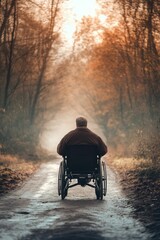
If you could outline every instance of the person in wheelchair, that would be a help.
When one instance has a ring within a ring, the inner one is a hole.
[[[93,132],[87,128],[87,121],[84,117],[80,117],[76,119],[76,129],[71,131],[64,136],[61,140],[57,147],[57,153],[60,155],[65,156],[67,150],[67,146],[76,145],[96,145],[99,156],[102,156],[106,154],[108,150],[106,145],[100,137]]]
[[[97,198],[102,200],[104,195],[106,197],[107,185],[107,176],[105,162],[101,161],[101,157],[106,154],[108,150],[106,145],[100,137],[93,132],[87,128],[87,121],[84,117],[80,117],[76,119],[76,129],[71,131],[64,136],[61,140],[57,147],[57,153],[63,157],[63,161],[61,161],[59,169],[58,178],[58,193],[63,200],[67,195],[69,188],[79,185],[83,186],[81,187],[89,186],[95,189],[95,191]],[[70,184],[72,179],[77,179],[77,183],[73,184]],[[93,184],[88,183],[93,180]]]

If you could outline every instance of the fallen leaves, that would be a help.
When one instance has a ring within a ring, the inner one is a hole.
[[[126,158],[124,159],[120,159],[108,159],[109,165],[113,168],[119,173],[120,179],[123,189],[125,193],[128,197],[130,202],[134,208],[134,212],[135,216],[139,218],[153,235],[155,240],[160,238],[160,166],[155,166],[148,161],[143,159],[142,160],[128,159],[128,163]]]
[[[18,186],[20,186],[23,182],[25,180],[37,169],[38,165],[38,163],[32,163],[31,161],[27,161],[14,157],[16,156],[13,157],[9,155],[3,156],[5,155],[1,155],[0,158],[0,195],[2,195],[5,193],[6,193],[12,189],[14,189]]]

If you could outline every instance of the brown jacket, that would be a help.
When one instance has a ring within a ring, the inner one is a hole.
[[[101,156],[105,155],[107,152],[107,147],[100,137],[94,133],[86,127],[79,127],[74,130],[70,131],[69,133],[64,136],[60,142],[57,147],[57,153],[62,156],[65,155],[66,149],[67,146],[70,145],[82,145],[80,144],[96,145],[98,148],[99,153],[97,153]]]

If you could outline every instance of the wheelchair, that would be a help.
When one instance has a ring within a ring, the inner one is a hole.
[[[101,157],[97,154],[97,147],[93,145],[73,145],[67,147],[65,156],[63,156],[63,160],[60,163],[58,175],[58,195],[61,196],[62,201],[66,197],[68,193],[68,189],[74,187],[78,185],[80,185],[83,187],[88,186],[95,189],[96,198],[102,200],[104,195],[105,196],[106,196],[107,190],[107,176],[106,165],[104,161],[101,161]],[[73,178],[74,179],[76,183],[72,183]]]

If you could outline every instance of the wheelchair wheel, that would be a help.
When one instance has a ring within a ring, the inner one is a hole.
[[[105,162],[102,162],[102,173],[103,187],[103,195],[106,196],[107,190],[107,173],[106,166]]]
[[[67,195],[68,191],[68,183],[65,173],[65,164],[63,160],[60,164],[58,176],[58,194],[61,195],[61,199],[63,200]]]
[[[66,188],[65,190],[66,185],[65,170],[65,164],[63,160],[62,165],[62,169],[61,184],[61,197],[62,201],[66,196],[67,194]]]
[[[103,198],[103,183],[102,170],[102,166],[100,162],[99,170],[99,174],[96,179],[96,186],[95,191],[97,199],[98,201],[99,199],[102,200]]]
[[[61,185],[62,171],[62,162],[61,162],[59,167],[58,178],[58,194],[60,197],[61,193]]]
[[[97,181],[98,187],[96,187],[96,195],[98,201],[99,199],[102,200],[103,198],[103,187],[102,180],[100,179]]]

